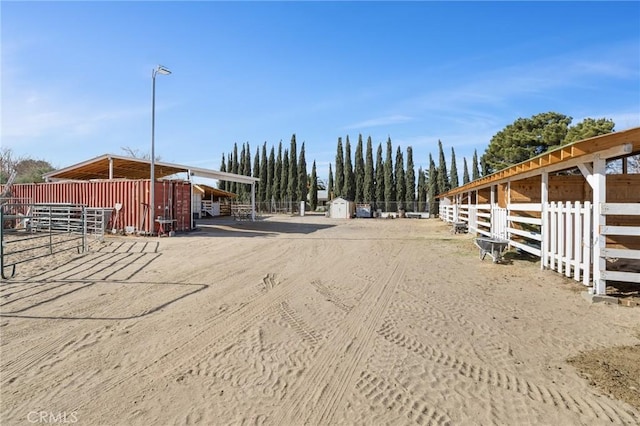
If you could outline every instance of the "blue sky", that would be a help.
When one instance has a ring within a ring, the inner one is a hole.
[[[586,117],[614,119],[617,131],[640,126],[640,2],[124,2],[1,2],[1,144],[18,155],[46,160],[56,167],[64,167],[106,153],[124,155],[121,146],[150,153],[152,68],[163,63],[173,74],[156,78],[156,153],[164,161],[218,169],[222,154],[230,152],[234,143],[250,142],[252,154],[266,141],[268,149],[282,140],[286,148],[294,132],[299,146],[305,141],[308,170],[316,159],[319,177],[326,180],[329,163],[334,163],[337,138],[349,136],[354,150],[359,134],[372,137],[374,148],[390,136],[395,148],[412,146],[416,167],[427,167],[429,152],[437,159],[437,141],[442,140],[448,162],[453,146],[461,173],[463,156],[470,161],[475,149],[481,156],[493,135],[518,118],[552,110],[574,117],[574,124]]]

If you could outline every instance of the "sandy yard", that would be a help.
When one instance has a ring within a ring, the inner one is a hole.
[[[171,238],[109,237],[84,256],[72,253],[32,265],[20,265],[16,278],[0,283],[1,391],[0,425],[64,422],[82,425],[217,424],[320,425],[347,424],[553,425],[640,424],[638,362],[629,362],[625,350],[640,360],[640,308],[588,303],[580,296],[581,286],[551,271],[541,271],[537,262],[515,259],[512,264],[496,265],[488,258],[481,262],[470,235],[452,235],[445,224],[437,220],[333,220],[319,216],[267,218],[255,223],[212,220],[195,232]],[[606,368],[621,376],[610,388],[602,385],[595,375]]]

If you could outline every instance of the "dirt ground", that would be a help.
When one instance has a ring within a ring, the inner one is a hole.
[[[112,237],[92,244],[92,252],[81,256],[71,252],[20,266],[14,279],[0,283],[0,425],[62,422],[84,425],[210,424],[324,425],[333,424],[432,424],[437,425],[640,424],[640,308],[584,301],[579,293],[586,288],[551,271],[540,271],[539,262],[516,257],[505,265],[480,260],[470,235],[452,235],[447,225],[435,219],[372,219],[336,220],[310,215],[303,217],[269,217],[254,223],[219,219],[200,222],[200,230],[170,238]]]

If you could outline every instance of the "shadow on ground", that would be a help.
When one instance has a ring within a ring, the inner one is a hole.
[[[232,237],[265,237],[274,236],[278,234],[298,234],[307,235],[317,231],[334,227],[335,225],[312,223],[297,223],[273,220],[268,220],[264,217],[255,221],[236,221],[232,218],[226,217],[221,218],[201,219],[196,221],[196,230],[191,232],[176,235],[182,237],[188,237],[188,238],[201,236]]]

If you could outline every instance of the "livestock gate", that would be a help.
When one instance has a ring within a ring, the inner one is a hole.
[[[15,274],[18,265],[58,253],[75,250],[79,254],[88,251],[88,237],[103,238],[110,213],[107,209],[91,208],[82,205],[68,204],[43,204],[31,203],[15,199],[6,199],[1,201],[0,219],[0,276],[4,279],[12,278]]]

